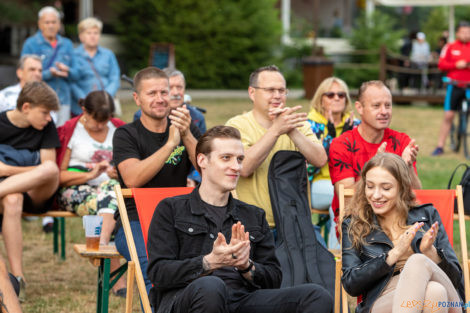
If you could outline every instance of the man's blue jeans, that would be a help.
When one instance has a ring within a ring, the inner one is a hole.
[[[148,294],[152,286],[150,281],[147,276],[148,260],[143,236],[140,223],[139,221],[130,221],[130,225],[136,248],[139,260],[140,265],[144,279],[146,287],[147,293]],[[115,236],[115,244],[118,251],[126,260],[130,261],[131,259],[127,244],[123,227],[120,227],[117,232]]]

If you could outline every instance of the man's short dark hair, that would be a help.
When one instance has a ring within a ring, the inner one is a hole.
[[[42,81],[33,81],[31,82],[27,82],[23,87],[18,97],[17,102],[17,109],[21,111],[24,103],[29,103],[31,107],[41,106],[49,110],[59,110],[59,101],[55,91],[44,82]]]
[[[364,94],[369,87],[373,86],[379,88],[384,88],[388,90],[388,88],[382,81],[378,80],[370,80],[372,81],[367,81],[362,83],[359,89],[358,94],[358,101],[361,102]]]
[[[260,67],[250,74],[249,81],[249,86],[255,87],[259,87],[257,86],[258,82],[258,77],[260,73],[265,71],[276,72],[280,73],[282,76],[282,74],[279,69],[276,65],[267,65],[269,66]]]
[[[459,22],[457,26],[457,30],[458,30],[462,27],[470,27],[470,23],[467,21],[462,20],[462,21]]]
[[[202,153],[207,156],[211,153],[213,148],[212,143],[214,139],[221,138],[241,140],[241,135],[238,129],[234,128],[235,127],[219,125],[211,128],[208,130],[200,137],[196,146],[196,156]],[[202,171],[197,163],[196,169],[200,172]]]
[[[151,66],[143,69],[137,72],[134,77],[134,89],[137,93],[139,92],[139,88],[142,80],[145,80],[154,78],[158,79],[159,78],[163,78],[168,80],[168,77],[166,73],[156,67]]]

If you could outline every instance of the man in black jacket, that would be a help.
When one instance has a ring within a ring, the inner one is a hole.
[[[235,199],[231,196],[231,191],[235,189],[240,173],[244,154],[239,131],[232,127],[218,126],[209,130],[199,139],[196,149],[197,165],[202,177],[201,185],[190,194],[166,199],[158,205],[149,228],[148,247],[149,264],[148,269],[148,276],[154,286],[151,292],[151,302],[157,312],[296,312],[323,312],[328,313],[332,311],[333,301],[328,292],[319,285],[307,284],[278,290],[281,283],[282,275],[279,263],[275,255],[274,242],[263,210]]]

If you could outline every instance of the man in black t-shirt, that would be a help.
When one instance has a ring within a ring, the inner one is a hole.
[[[0,178],[0,196],[3,215],[2,232],[12,274],[16,276],[20,283],[20,300],[24,300],[24,277],[22,265],[22,242],[21,219],[22,212],[39,213],[47,211],[51,202],[51,198],[57,189],[59,180],[59,171],[55,162],[56,158],[56,149],[60,144],[55,125],[50,115],[50,110],[57,110],[59,106],[58,98],[54,91],[44,82],[30,82],[25,84],[18,97],[16,110],[0,113]]]
[[[181,187],[186,186],[186,179],[191,167],[191,162],[195,163],[195,154],[196,139],[200,134],[196,126],[192,124],[189,112],[185,105],[172,110],[169,104],[169,80],[167,75],[156,67],[148,67],[138,72],[134,78],[134,85],[135,91],[133,95],[135,101],[142,111],[141,117],[133,122],[117,129],[113,138],[113,160],[118,172],[119,181],[122,187],[130,188],[135,187]],[[147,256],[134,200],[126,198],[126,206],[135,243],[146,285],[149,292],[151,284],[146,275],[147,267]],[[130,257],[118,210],[115,216],[117,222],[115,241],[117,250],[129,261]]]
[[[333,305],[332,297],[322,286],[315,284],[306,284],[280,289],[282,277],[280,265],[275,253],[274,240],[263,209],[232,198],[231,192],[236,186],[241,172],[244,155],[244,151],[239,130],[229,126],[217,126],[210,129],[199,139],[196,149],[197,167],[202,177],[201,185],[190,194],[163,199],[156,209],[149,227],[148,244],[148,276],[154,286],[151,293],[151,302],[156,313],[211,312],[270,312],[277,313],[304,312],[331,313]]]

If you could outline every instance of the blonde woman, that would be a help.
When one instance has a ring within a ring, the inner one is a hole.
[[[91,91],[100,90],[104,90],[114,97],[120,86],[120,69],[114,53],[110,50],[98,45],[101,35],[103,25],[101,21],[95,18],[91,17],[83,20],[78,24],[78,32],[81,43],[74,51],[74,57],[76,61],[79,76],[72,82],[72,115],[76,116],[82,113],[81,107],[77,104],[79,99],[84,99]]]
[[[357,313],[406,313],[429,312],[462,312],[462,307],[450,307],[441,304],[450,301],[456,306],[463,298],[462,272],[437,211],[431,204],[417,205],[412,188],[412,180],[408,166],[400,156],[389,153],[380,153],[367,162],[361,172],[361,180],[357,183],[355,195],[345,213],[346,217],[342,224],[342,252],[343,268],[342,283],[347,292],[353,296],[363,296],[356,310]]]
[[[359,125],[360,121],[353,118],[351,112],[352,108],[347,85],[343,80],[335,77],[331,77],[324,80],[319,86],[311,102],[311,109],[307,117],[313,132],[321,141],[328,155],[330,145],[332,140],[343,133]],[[334,188],[331,182],[328,165],[328,163],[321,168],[317,168],[311,165],[308,166],[309,178],[311,185],[311,195],[312,207],[318,210],[329,210],[334,194]],[[336,237],[333,230],[328,239],[330,248],[339,248]],[[334,223],[332,212],[330,212],[331,220]],[[333,224],[331,230],[335,228]]]

